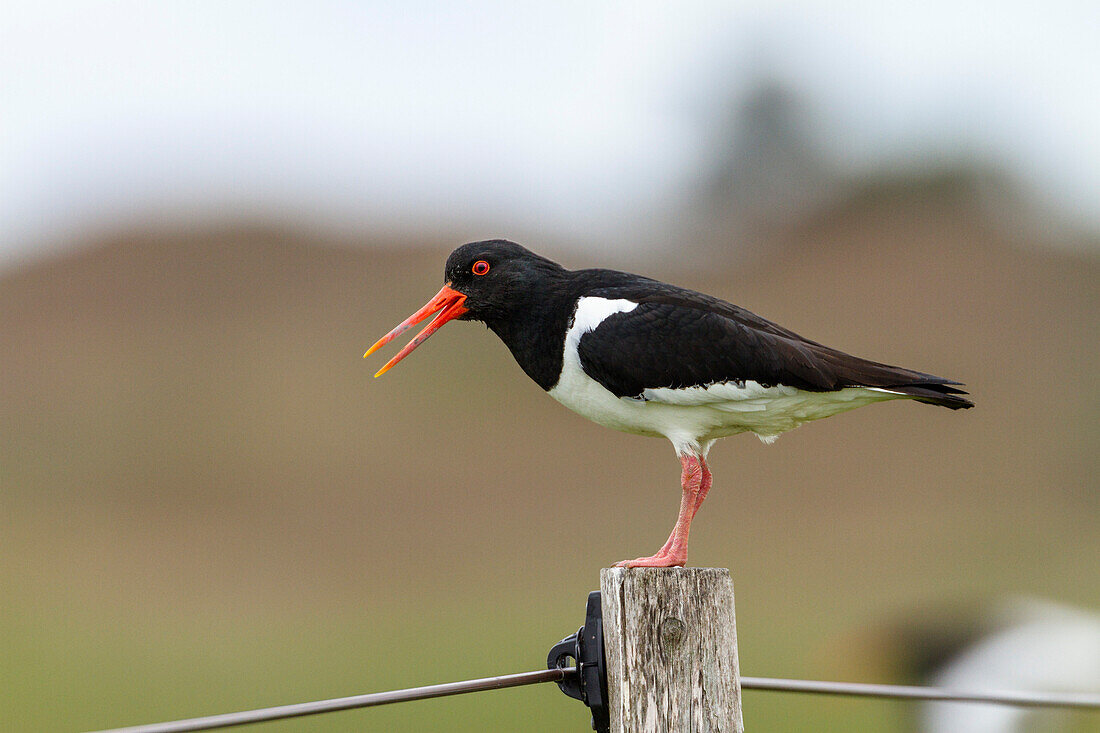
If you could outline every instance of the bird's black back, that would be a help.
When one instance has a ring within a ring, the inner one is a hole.
[[[640,304],[633,311],[611,315],[600,326],[580,339],[579,350],[584,371],[618,396],[637,397],[647,388],[704,386],[718,382],[754,381],[764,385],[786,385],[809,391],[830,391],[856,386],[888,389],[912,396],[921,401],[957,409],[972,406],[952,380],[856,357],[803,337],[745,309],[712,296],[634,275],[606,270],[589,270],[576,273],[578,280],[592,282],[584,294],[611,299],[626,299]]]

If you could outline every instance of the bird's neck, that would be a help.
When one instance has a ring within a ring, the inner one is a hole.
[[[549,292],[530,294],[522,305],[505,318],[486,320],[486,324],[505,343],[524,372],[545,390],[550,390],[558,380],[563,364],[564,333],[572,316],[572,307],[575,297],[565,288],[555,289]]]

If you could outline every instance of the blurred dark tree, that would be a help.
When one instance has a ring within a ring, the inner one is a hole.
[[[765,79],[755,85],[745,96],[733,102],[717,127],[701,180],[701,213],[714,233],[752,238],[760,237],[780,224],[793,222],[820,208],[838,188],[841,176],[835,165],[822,154],[813,132],[821,126],[809,104],[792,89],[773,79]]]

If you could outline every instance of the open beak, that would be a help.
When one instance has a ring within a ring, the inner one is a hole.
[[[364,355],[364,359],[411,327],[432,315],[437,314],[431,322],[395,356],[382,367],[374,376],[377,377],[383,374],[404,358],[447,322],[466,313],[468,309],[463,306],[467,296],[453,289],[448,283],[425,305],[372,345]]]

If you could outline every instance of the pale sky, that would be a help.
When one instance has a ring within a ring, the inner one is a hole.
[[[1046,199],[1094,228],[1100,220],[1100,2],[834,2],[365,2],[66,2],[9,3],[0,20],[0,264],[104,228],[153,216],[268,214],[342,228],[441,224],[456,220],[494,226],[494,232],[542,229],[582,240],[611,241],[635,212],[659,208],[688,194],[702,157],[709,117],[724,111],[727,95],[749,85],[764,67],[805,94],[830,123],[835,156],[853,166],[875,166],[884,160],[919,165],[930,144],[954,145],[1003,161]]]

